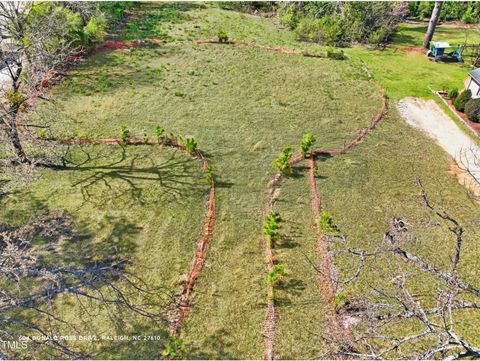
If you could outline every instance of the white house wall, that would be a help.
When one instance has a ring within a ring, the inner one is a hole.
[[[470,81],[467,89],[470,89],[472,94],[472,98],[480,98],[480,85],[477,83],[472,79]]]

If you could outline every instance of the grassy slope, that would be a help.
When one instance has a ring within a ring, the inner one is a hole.
[[[220,180],[216,198],[217,218],[214,242],[202,277],[197,287],[196,307],[185,328],[185,354],[189,357],[233,358],[240,357],[259,358],[262,351],[262,324],[266,294],[261,235],[261,207],[273,160],[284,145],[298,143],[304,133],[314,131],[324,147],[337,147],[367,124],[380,105],[380,99],[373,86],[367,82],[358,61],[339,62],[273,53],[241,47],[198,45],[178,40],[160,48],[127,50],[98,54],[77,71],[70,80],[56,90],[58,104],[66,110],[59,114],[65,121],[53,125],[53,132],[70,135],[86,131],[101,136],[116,134],[121,124],[127,124],[136,134],[160,124],[170,131],[195,137],[199,142],[199,146],[209,154]],[[208,9],[191,15],[198,19],[177,26],[188,29],[199,23],[200,29],[209,28],[210,19],[216,19],[216,26],[244,23],[243,29],[255,29],[269,38],[278,36],[275,27],[264,19],[249,17],[216,9]],[[287,310],[282,318],[286,325],[308,319],[304,314]],[[108,76],[110,85],[91,96],[77,93],[94,88],[101,80]],[[304,335],[295,353],[284,352],[285,357],[300,356],[308,341]],[[302,180],[293,184],[298,194],[304,190],[305,184]],[[320,334],[323,326],[319,322],[311,332]],[[294,335],[301,330],[289,328],[283,332]],[[345,106],[345,91],[349,94],[349,107]],[[314,271],[306,269],[311,273],[310,281],[315,281]],[[178,29],[171,29],[172,34],[182,34]],[[202,32],[197,37],[213,36]],[[308,287],[313,290],[317,285],[309,283]],[[48,115],[48,106],[41,110]],[[299,277],[292,273],[292,280]]]
[[[428,79],[441,69],[457,69],[451,79],[460,79],[464,70],[455,65],[434,64],[418,55],[415,61],[427,67],[425,77],[419,77],[410,59],[394,49],[376,53],[360,48],[347,49],[352,60],[340,62],[265,52],[258,49],[193,44],[188,40],[213,36],[223,27],[231,37],[266,44],[318,49],[316,45],[296,43],[292,34],[277,29],[270,20],[211,8],[187,11],[188,5],[176,5],[144,4],[143,9],[150,14],[140,25],[130,25],[125,37],[161,36],[170,42],[165,46],[127,50],[98,54],[88,61],[61,86],[53,91],[63,111],[58,112],[63,121],[52,124],[54,134],[71,135],[86,133],[104,137],[116,134],[121,124],[126,124],[138,134],[159,124],[176,133],[194,136],[212,159],[220,180],[216,198],[217,220],[214,241],[204,272],[196,288],[196,304],[184,331],[185,347],[183,356],[190,358],[260,358],[262,351],[262,325],[266,293],[261,238],[261,206],[272,162],[284,144],[296,145],[304,132],[314,132],[322,147],[337,147],[367,124],[381,104],[373,86],[366,81],[357,57],[363,58],[392,96],[428,95]],[[470,205],[454,178],[446,173],[447,159],[442,151],[403,123],[393,109],[386,123],[381,124],[375,134],[351,154],[319,164],[324,180],[319,182],[320,192],[344,231],[364,245],[372,245],[384,232],[392,215],[420,215],[422,210],[412,183],[414,174],[420,173],[434,194],[448,194],[448,203],[468,222],[475,218],[476,206]],[[298,236],[299,246],[282,250],[281,257],[288,270],[287,282],[298,285],[280,292],[285,302],[280,307],[278,355],[283,358],[315,357],[319,350],[312,348],[312,338],[322,334],[321,305],[316,294],[315,273],[305,261],[304,253],[314,258],[308,189],[304,178],[286,180],[279,207],[287,221],[285,235]],[[447,232],[428,229],[421,231],[426,240],[419,251],[427,253],[445,241]],[[372,274],[356,287],[361,292],[367,290]],[[49,106],[41,106],[39,111],[48,122]],[[401,64],[394,66],[395,75],[384,72],[387,64]],[[349,261],[339,259],[339,268],[347,267]],[[446,257],[443,246],[437,256],[442,259]],[[158,8],[169,9],[168,15],[158,12]]]

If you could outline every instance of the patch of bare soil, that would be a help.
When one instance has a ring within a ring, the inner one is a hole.
[[[410,54],[426,55],[426,50],[420,47],[408,46],[406,46],[403,48],[402,49],[405,53]]]

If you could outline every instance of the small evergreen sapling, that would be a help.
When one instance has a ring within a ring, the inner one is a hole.
[[[161,126],[157,125],[154,130],[154,135],[157,139],[157,142],[160,144],[162,141],[162,137],[165,131]]]
[[[313,146],[316,140],[314,135],[310,133],[308,133],[303,136],[301,144],[301,149],[304,154],[305,158],[310,158],[312,154],[312,152]]]
[[[289,146],[287,146],[283,148],[282,152],[279,157],[275,160],[274,165],[273,163],[274,168],[276,168],[280,171],[286,173],[290,173],[291,169],[289,162],[291,158],[293,155],[292,148]]]
[[[333,219],[331,213],[327,211],[323,211],[320,216],[319,223],[320,229],[325,232],[329,234],[338,234],[340,231],[338,227],[334,224]]]
[[[161,352],[162,356],[171,358],[176,356],[181,349],[182,343],[183,345],[183,340],[174,336],[172,336],[166,343],[164,348]]]
[[[186,140],[185,147],[186,151],[191,155],[197,150],[197,145],[198,145],[197,141],[193,138],[187,138]]]
[[[219,42],[225,43],[228,42],[229,38],[227,34],[224,30],[219,30],[217,35],[218,37]]]
[[[280,284],[285,274],[285,269],[284,265],[280,264],[275,264],[272,268],[268,274],[267,278],[269,283],[274,286]]]
[[[121,128],[119,135],[120,143],[123,145],[127,145],[130,138],[130,132],[126,125],[122,125]]]
[[[267,217],[264,224],[263,231],[264,233],[267,237],[270,243],[270,246],[273,247],[274,245],[275,240],[277,240],[279,235],[279,229],[281,228],[281,224],[282,220],[279,213],[277,212],[271,212]]]
[[[209,165],[208,166],[206,170],[206,180],[208,184],[212,184],[210,183],[214,182],[214,170],[213,166]]]

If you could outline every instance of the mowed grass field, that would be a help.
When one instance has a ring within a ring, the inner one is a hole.
[[[96,52],[50,92],[55,103],[39,103],[29,115],[29,121],[49,126],[51,134],[58,137],[110,137],[118,135],[121,125],[126,125],[134,136],[150,135],[157,124],[178,135],[195,137],[216,171],[216,221],[213,241],[203,272],[195,287],[195,304],[182,332],[183,346],[179,358],[261,359],[263,351],[263,323],[267,293],[267,284],[262,241],[262,209],[274,160],[286,144],[297,148],[304,133],[314,133],[320,148],[339,148],[368,124],[381,107],[381,97],[365,70],[363,60],[392,97],[428,94],[428,82],[417,76],[418,84],[409,95],[408,76],[398,72],[387,73],[382,66],[410,56],[389,48],[383,52],[357,47],[346,49],[350,59],[342,61],[304,57],[229,45],[194,44],[193,39],[212,38],[223,28],[231,38],[300,49],[324,50],[316,45],[297,43],[292,33],[278,28],[272,20],[219,9],[208,5],[142,3],[118,38],[123,39],[146,39],[141,47]],[[175,282],[188,270],[202,226],[207,185],[196,162],[167,149],[127,147],[121,171],[109,167],[122,153],[121,147],[93,146],[87,150],[104,154],[90,167],[60,171],[44,171],[41,178],[25,190],[4,201],[0,219],[5,223],[20,224],[34,214],[47,210],[65,210],[72,214],[102,248],[112,242],[131,243],[132,271],[144,275],[149,284],[179,289]],[[394,215],[410,221],[419,240],[408,246],[440,266],[447,262],[454,241],[446,228],[430,225],[414,184],[416,175],[422,178],[434,201],[445,207],[462,221],[468,233],[462,271],[474,283],[478,267],[478,245],[473,234],[479,207],[469,200],[464,189],[448,171],[449,159],[440,148],[404,123],[391,101],[389,114],[364,142],[347,154],[319,161],[318,189],[325,209],[329,210],[340,228],[357,246],[372,249],[377,246]],[[280,359],[315,358],[323,353],[324,310],[316,273],[310,261],[316,262],[315,235],[311,214],[310,191],[302,166],[284,180],[277,209],[285,220],[278,257],[287,269],[286,281],[278,292],[277,308],[279,313],[276,355]],[[126,343],[113,343],[98,358],[156,358],[167,337],[165,329],[158,330],[138,320],[127,325],[130,332],[159,334],[164,339],[131,347]],[[371,284],[387,284],[397,264],[383,258],[368,264],[368,272],[346,290],[350,295],[371,293]],[[85,321],[74,304],[65,311],[68,317],[101,332],[125,334],[125,327],[113,327],[101,316]],[[334,259],[341,276],[348,276],[355,266],[350,258],[339,256]],[[434,287],[433,282],[417,271],[411,273],[413,287]],[[111,187],[104,185],[103,178],[89,187],[90,176],[103,172]],[[429,77],[444,66],[426,61]],[[118,219],[132,230],[114,229]],[[124,177],[133,177],[141,196]],[[464,322],[477,322],[472,314]],[[458,80],[461,71],[457,70],[452,79]],[[479,339],[472,331],[469,336]]]

